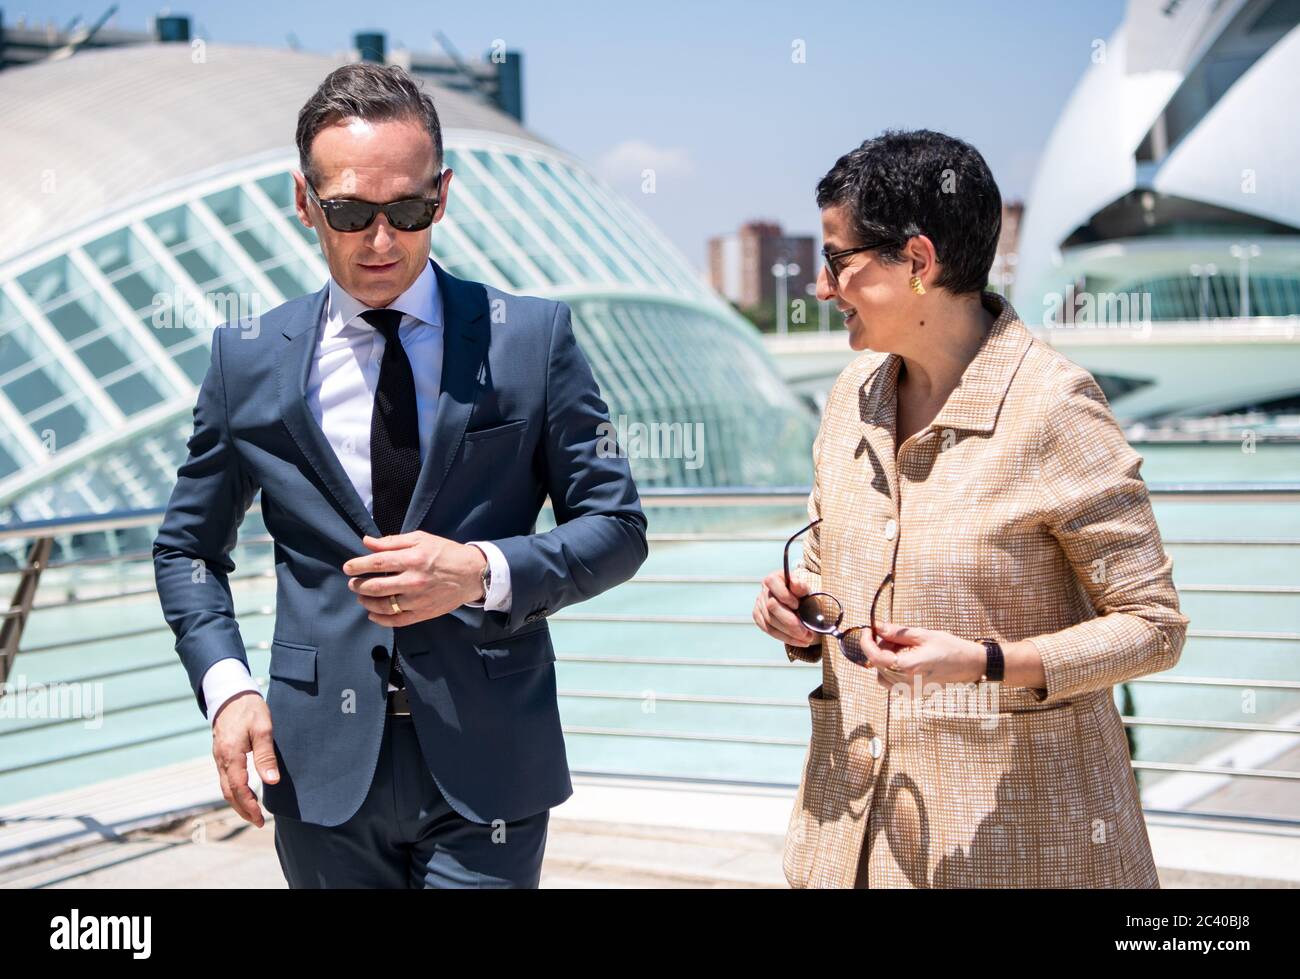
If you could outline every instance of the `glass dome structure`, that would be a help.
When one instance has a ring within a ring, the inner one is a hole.
[[[294,126],[298,110],[320,80],[343,60],[297,52],[208,44],[200,61],[184,44],[87,51],[65,61],[5,71],[0,77],[0,124],[8,137],[0,153],[7,173],[29,175],[0,186],[7,235],[0,244],[0,523],[164,506],[185,455],[197,390],[207,367],[212,330],[225,321],[230,296],[266,309],[320,287],[329,275],[313,231],[302,227],[293,210]],[[646,219],[577,161],[482,101],[426,82],[443,120],[446,163],[457,174],[450,208],[432,236],[431,253],[450,272],[516,292],[563,300],[572,306],[577,337],[590,361],[616,425],[682,424],[704,433],[699,458],[631,458],[641,487],[769,486],[807,484],[816,418],[781,381],[754,330],[719,297]]]

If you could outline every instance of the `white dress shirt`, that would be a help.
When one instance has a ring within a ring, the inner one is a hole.
[[[382,334],[359,315],[369,308],[349,294],[330,277],[323,325],[319,329],[305,395],[310,409],[367,509],[372,511],[373,496],[370,466],[370,433],[374,401],[386,342]],[[421,461],[428,459],[439,399],[443,352],[442,304],[433,267],[427,262],[419,278],[387,307],[404,313],[397,334],[409,358],[415,382]],[[248,690],[259,691],[243,661],[230,657],[215,662],[203,675],[202,686],[210,723],[229,698]],[[470,604],[492,611],[509,611],[511,598],[509,568],[501,551],[489,542],[470,542],[484,552],[491,569],[491,585],[483,602]]]

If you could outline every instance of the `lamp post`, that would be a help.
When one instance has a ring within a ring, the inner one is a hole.
[[[1199,280],[1201,288],[1200,318],[1204,320],[1209,318],[1208,314],[1210,285],[1210,278],[1217,274],[1217,266],[1213,263],[1206,263],[1205,265],[1195,264],[1191,265],[1189,271],[1191,275]]]
[[[800,268],[797,264],[789,262],[779,261],[771,267],[772,274],[776,280],[777,302],[779,308],[778,333],[784,335],[788,333],[788,289],[787,280],[799,274]]]
[[[807,295],[818,303],[819,311],[819,332],[824,333],[829,332],[829,303],[819,301],[816,296],[817,288],[816,282],[811,282],[805,288]]]
[[[1253,244],[1233,244],[1229,250],[1230,254],[1239,260],[1239,316],[1244,319],[1250,317],[1249,300],[1249,262],[1252,257],[1258,257],[1261,253],[1260,246]]]

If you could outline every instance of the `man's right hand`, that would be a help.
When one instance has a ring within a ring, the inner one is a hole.
[[[796,613],[800,600],[809,593],[808,587],[792,576],[791,588],[786,589],[784,572],[774,571],[764,578],[753,611],[753,618],[757,626],[765,633],[785,643],[799,647],[808,647],[820,641],[820,636],[807,628],[799,619]]]
[[[265,783],[279,782],[276,757],[272,737],[272,723],[269,709],[263,697],[255,691],[246,691],[233,697],[218,710],[213,727],[213,753],[220,778],[224,798],[242,818],[260,828],[266,823],[257,798],[249,785],[246,754],[252,751],[255,765]]]

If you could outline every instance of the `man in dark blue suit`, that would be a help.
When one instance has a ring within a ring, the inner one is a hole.
[[[537,886],[550,809],[572,795],[556,697],[555,656],[545,616],[629,579],[647,556],[646,522],[625,458],[599,449],[609,415],[562,303],[509,294],[450,275],[429,258],[431,228],[445,214],[453,173],[442,168],[442,136],[432,101],[402,69],[361,63],[333,71],[300,112],[297,137],[302,172],[296,175],[298,217],[316,230],[332,276],[321,290],[215,332],[210,365],[194,410],[194,431],[153,550],[158,592],[200,707],[213,723],[214,754],[226,799],[248,822],[265,824],[246,771],[250,751],[275,821],[276,850],[290,887]],[[277,605],[266,699],[251,681],[228,582],[237,528],[259,487],[263,520],[274,541]],[[557,527],[535,534],[536,518],[549,495]]]

